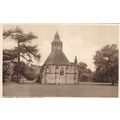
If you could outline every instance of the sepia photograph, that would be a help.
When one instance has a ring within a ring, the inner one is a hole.
[[[118,71],[119,49],[118,45],[119,41],[119,26],[116,24],[67,24],[67,23],[57,24],[3,24],[3,63],[2,70],[3,76],[3,97],[66,97],[118,97]]]

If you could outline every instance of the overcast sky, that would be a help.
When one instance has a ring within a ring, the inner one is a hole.
[[[30,24],[16,24],[23,29],[25,33],[30,32],[34,33],[37,37],[38,35],[38,39],[32,40],[35,42],[32,44],[37,44],[41,54],[41,62],[39,63],[34,63],[37,64],[41,65],[44,63],[51,51],[51,42],[53,41],[54,37],[56,31],[58,31],[60,38],[63,43],[63,50],[70,62],[73,62],[75,57],[76,56],[77,56],[78,62],[83,62],[87,63],[88,67],[89,68],[93,70],[94,70],[93,57],[96,51],[100,49],[107,44],[118,44],[118,39],[119,35],[118,26],[116,25],[94,25],[90,24],[86,25],[78,24]],[[13,40],[8,39],[3,41],[3,48],[11,49],[12,48],[17,45]],[[12,25],[8,24],[9,25],[4,25],[4,29],[7,30],[11,28],[14,28],[17,25]]]

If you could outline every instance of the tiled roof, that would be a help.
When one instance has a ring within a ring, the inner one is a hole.
[[[57,51],[51,51],[51,52],[44,64],[45,65],[68,65],[69,63],[68,59],[67,58],[64,53],[60,50],[55,50]]]

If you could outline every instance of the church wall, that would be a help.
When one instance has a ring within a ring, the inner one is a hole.
[[[74,82],[74,74],[67,74],[67,84],[73,84]]]
[[[77,82],[77,73],[75,67],[76,66],[58,66],[56,70],[56,66],[54,65],[50,65],[52,66],[47,67],[49,66],[46,67],[45,65],[45,72],[43,73],[44,75],[43,74],[44,78],[43,76],[43,82],[41,83],[46,84],[76,84]],[[65,73],[60,73],[61,71],[62,68],[64,72]]]
[[[68,66],[69,69],[67,71],[67,84],[76,84],[77,82],[77,71],[75,70],[77,70],[75,66],[73,65]]]

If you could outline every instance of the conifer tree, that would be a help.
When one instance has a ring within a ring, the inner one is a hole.
[[[37,45],[31,45],[31,42],[32,40],[37,38],[37,36],[36,36],[32,33],[31,32],[27,33],[24,33],[24,32],[21,28],[17,26],[15,29],[6,30],[6,32],[4,29],[3,35],[4,41],[7,38],[9,38],[15,41],[16,41],[17,45],[14,49],[9,50],[5,49],[3,51],[3,61],[5,62],[3,62],[4,64],[7,60],[7,63],[12,62],[14,62],[15,63],[16,58],[17,60],[16,64],[15,64],[17,67],[16,66],[17,70],[16,68],[17,76],[17,80],[19,83],[20,77],[20,72],[21,66],[20,66],[22,61],[21,58],[21,57],[27,61],[28,62],[32,62],[33,59],[31,58],[35,58],[34,59],[39,61],[41,56],[40,55],[40,54],[37,48]]]

